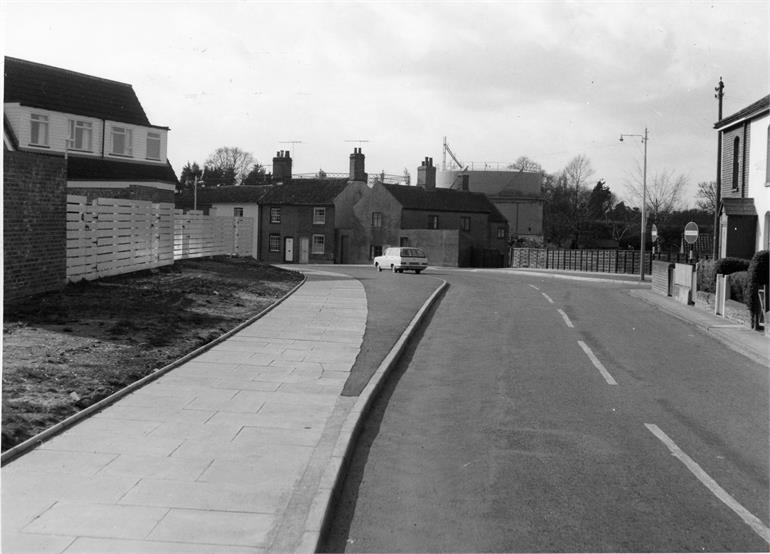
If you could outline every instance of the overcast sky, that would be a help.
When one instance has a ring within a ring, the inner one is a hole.
[[[724,116],[729,115],[770,93],[769,59],[770,1],[489,2],[105,2],[22,2],[3,0],[4,54],[132,84],[152,124],[170,127],[168,156],[178,175],[186,161],[202,161],[219,146],[236,146],[250,152],[269,169],[276,150],[294,148],[294,172],[347,172],[351,150],[362,145],[368,171],[401,174],[406,167],[413,176],[425,155],[441,165],[443,136],[463,163],[509,162],[526,155],[554,173],[579,153],[587,156],[595,170],[594,181],[602,177],[618,196],[626,196],[625,185],[642,159],[643,147],[637,140],[618,141],[619,134],[641,134],[649,127],[648,160],[650,174],[667,170],[687,175],[692,183],[715,179],[717,105],[713,91],[721,75],[725,82]]]

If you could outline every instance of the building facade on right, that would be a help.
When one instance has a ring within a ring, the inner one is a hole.
[[[770,249],[770,94],[741,110],[718,121],[714,127],[721,136],[721,170],[718,194],[719,204],[717,235],[718,257],[731,257],[750,258],[758,250]]]

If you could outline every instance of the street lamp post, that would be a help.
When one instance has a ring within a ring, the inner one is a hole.
[[[644,147],[643,176],[643,190],[641,222],[641,234],[640,251],[641,257],[640,268],[640,280],[644,282],[645,268],[645,246],[646,224],[646,186],[647,164],[647,153],[648,131],[646,126],[644,130],[644,135],[634,134],[621,134],[619,139],[622,143],[625,137],[640,137]]]

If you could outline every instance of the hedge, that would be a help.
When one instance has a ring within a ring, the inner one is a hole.
[[[767,290],[770,278],[770,251],[766,250],[756,252],[751,260],[747,270],[748,276],[744,300],[752,315],[752,328],[757,328],[759,323],[760,307],[758,291],[764,288]]]
[[[706,292],[715,293],[716,274],[729,275],[741,271],[747,271],[751,260],[740,258],[728,257],[714,260],[701,260],[698,264],[697,273],[698,289]]]

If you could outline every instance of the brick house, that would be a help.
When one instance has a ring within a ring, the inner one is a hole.
[[[350,263],[350,242],[353,204],[366,193],[367,187],[365,183],[346,179],[303,179],[271,187],[260,200],[260,230],[259,259],[268,263]]]
[[[719,257],[734,257],[749,258],[758,250],[770,248],[770,94],[735,113],[720,120],[713,126],[720,135],[722,144],[720,186],[718,191],[719,205],[717,236]]]
[[[4,77],[4,120],[7,124],[6,148],[12,145],[18,151],[65,157],[67,173],[67,193],[83,195],[89,198],[108,197],[173,203],[177,179],[166,156],[169,127],[151,125],[131,85],[15,58],[5,57]]]
[[[370,260],[381,253],[387,246],[418,246],[425,250],[431,264],[447,266],[476,266],[501,265],[507,252],[508,223],[492,202],[482,193],[436,187],[436,170],[430,158],[426,158],[418,169],[418,186],[387,184],[376,182],[369,193],[358,202],[354,208],[368,249],[357,256],[359,262]]]

